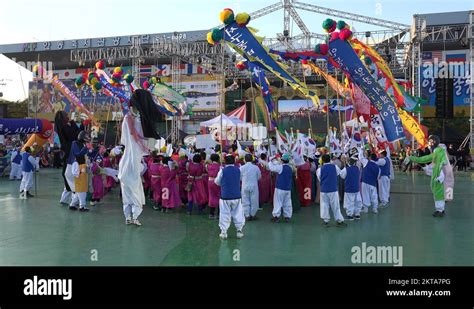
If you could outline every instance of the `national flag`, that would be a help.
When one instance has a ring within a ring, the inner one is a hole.
[[[462,53],[462,54],[445,54],[446,62],[450,63],[451,62],[465,62],[466,60],[466,54]]]
[[[285,139],[283,135],[277,130],[276,131],[276,136],[278,151],[282,153],[287,153],[289,149]]]
[[[359,126],[354,126],[352,130],[352,134],[349,147],[350,149],[354,148],[358,148],[361,147],[362,141],[362,134],[361,134]]]
[[[187,66],[186,70],[186,74],[188,75],[192,75],[193,73],[193,64],[189,64],[185,65]]]
[[[71,80],[76,78],[81,75],[76,73],[76,70],[73,69],[69,70],[67,69],[65,70],[57,70],[56,73],[57,73],[60,80]]]
[[[151,65],[146,65],[144,66],[140,66],[140,76],[150,76],[152,72],[152,68]]]
[[[161,76],[169,76],[171,73],[171,65],[167,64],[163,64],[161,65],[153,66],[154,70],[154,75]]]
[[[433,59],[438,59],[438,61],[442,61],[442,51],[426,51],[422,53],[422,60],[424,61],[431,62],[435,60]]]

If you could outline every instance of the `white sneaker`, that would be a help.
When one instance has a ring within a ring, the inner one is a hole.
[[[222,240],[228,239],[227,238],[227,233],[223,231],[222,230],[219,236]]]
[[[368,213],[368,208],[366,207],[362,207],[361,212],[362,213]]]
[[[97,204],[95,202],[91,201],[90,204],[90,206],[94,206]]]
[[[372,208],[372,212],[375,214],[378,214],[378,209],[376,208]]]
[[[27,199],[26,194],[26,192],[21,192],[19,196],[20,199]]]
[[[242,231],[238,230],[236,236],[238,239],[244,238],[243,237],[244,235]]]
[[[128,225],[132,224],[132,220],[130,219],[126,219],[126,223],[125,221],[126,225]]]
[[[139,221],[138,219],[134,219],[133,222],[134,225],[141,226],[142,225]]]

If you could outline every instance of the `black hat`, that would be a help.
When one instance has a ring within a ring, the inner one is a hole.
[[[157,130],[157,126],[158,122],[162,121],[162,115],[154,101],[152,96],[150,92],[146,90],[140,89],[134,90],[134,92],[129,102],[129,105],[134,107],[139,111],[140,117],[144,137],[158,139],[160,139],[160,136]]]

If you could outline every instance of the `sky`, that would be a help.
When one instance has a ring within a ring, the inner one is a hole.
[[[83,0],[79,1],[63,0],[0,0],[0,44],[32,42],[142,34],[210,29],[219,25],[219,12],[226,7],[232,8],[235,12],[252,12],[282,0],[132,0]],[[474,0],[331,0],[298,0],[301,2],[411,25],[413,14],[470,10],[474,10]],[[250,26],[260,30],[259,34],[268,37],[274,37],[283,31],[283,11],[280,10],[250,22]],[[298,10],[301,18],[312,32],[322,33],[321,23],[327,17],[315,13]],[[373,26],[348,21],[356,31],[365,31],[379,29]],[[292,36],[301,32],[293,24]]]

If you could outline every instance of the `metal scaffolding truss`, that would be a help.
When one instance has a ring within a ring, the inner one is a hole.
[[[281,2],[273,4],[264,8],[258,10],[250,14],[251,18],[255,19],[269,14],[282,9],[284,10],[284,27],[282,36],[286,37],[290,40],[289,36],[290,24],[290,18],[292,18],[295,23],[302,32],[304,38],[307,39],[316,36],[312,33],[311,33],[297,12],[296,9],[312,12],[328,16],[343,18],[367,24],[375,25],[398,31],[407,31],[410,29],[410,25],[385,20],[351,13],[332,9],[293,0],[281,0]],[[321,38],[325,37],[325,35],[315,35]],[[305,45],[306,49],[309,46]]]
[[[470,45],[470,145],[471,151],[474,147],[474,91],[474,80],[473,76],[474,68],[474,11],[470,11],[470,20],[468,32],[468,38],[470,42],[469,47]]]
[[[347,19],[367,24],[375,25],[401,31],[407,30],[411,26],[400,23],[385,20],[376,18],[369,16],[360,15],[352,13],[336,10],[315,5],[301,2],[297,1],[293,1],[294,7],[304,10],[317,13],[324,15]]]
[[[410,30],[410,25],[400,23],[346,12],[323,7],[294,0],[279,0],[281,1],[250,13],[251,18],[254,19],[267,15],[279,10],[283,10],[283,33],[276,33],[276,38],[265,38],[264,45],[270,48],[280,50],[306,50],[310,49],[327,38],[327,34],[322,34],[311,32],[306,25],[298,13],[297,9],[327,16],[337,17],[385,28],[380,30],[359,32],[354,32],[353,35],[362,41],[382,51],[382,56],[386,56],[386,60],[396,76],[406,76],[406,66],[409,56],[407,55],[410,38],[407,34]],[[292,20],[301,31],[301,33],[294,36],[291,35],[289,28]]]

